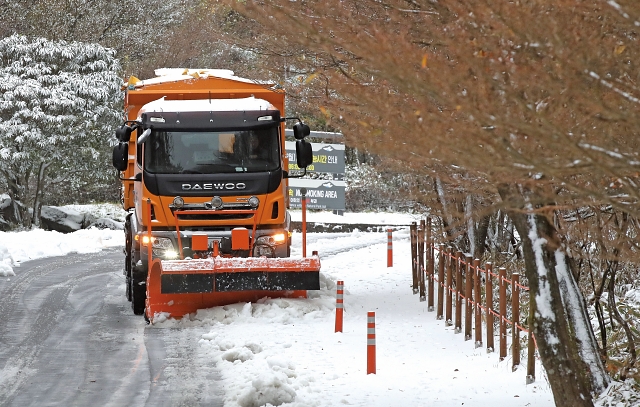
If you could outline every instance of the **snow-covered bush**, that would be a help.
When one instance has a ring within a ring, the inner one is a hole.
[[[33,208],[35,220],[43,196],[50,192],[73,194],[89,186],[104,187],[111,181],[113,172],[109,164],[110,145],[114,128],[121,116],[120,66],[113,51],[98,44],[58,41],[14,35],[0,39],[0,177],[15,205],[21,204],[17,221],[26,226],[32,224],[27,208]]]
[[[419,186],[416,179],[410,174],[393,173],[388,171],[380,172],[373,166],[366,164],[348,164],[346,168],[345,178],[347,182],[346,193],[346,210],[355,212],[376,210],[387,211],[412,212],[426,212],[426,207],[420,202],[424,195],[419,194]]]

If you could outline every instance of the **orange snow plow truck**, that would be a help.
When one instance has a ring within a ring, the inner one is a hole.
[[[291,233],[287,191],[288,163],[285,147],[285,120],[296,120],[295,130],[297,165],[303,169],[312,163],[311,144],[304,139],[311,131],[299,118],[284,118],[285,92],[272,86],[237,77],[227,70],[205,70],[163,69],[156,71],[156,77],[146,80],[131,77],[126,85],[124,106],[126,121],[115,131],[118,142],[113,151],[113,166],[120,171],[123,187],[122,205],[128,212],[125,224],[125,256],[126,294],[134,312],[152,322],[159,316],[179,318],[200,309],[240,302],[253,302],[264,297],[306,297],[307,290],[319,290],[320,260],[315,252],[311,257],[291,258]]]

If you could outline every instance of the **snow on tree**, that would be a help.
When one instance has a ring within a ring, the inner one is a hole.
[[[29,227],[37,217],[41,191],[46,184],[52,182],[62,182],[67,186],[73,186],[81,173],[106,171],[108,161],[102,160],[112,138],[112,131],[120,117],[121,90],[120,67],[114,51],[97,44],[58,41],[14,35],[0,40],[0,159],[0,174],[7,187],[14,206],[15,221]],[[34,208],[31,217],[27,208]]]

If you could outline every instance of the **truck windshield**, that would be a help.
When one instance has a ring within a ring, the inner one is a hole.
[[[180,131],[153,131],[149,139],[145,144],[145,169],[150,172],[160,174],[204,174],[246,172],[257,172],[272,171],[278,169],[280,165],[280,157],[277,127],[259,130],[215,132],[211,131],[184,132]]]

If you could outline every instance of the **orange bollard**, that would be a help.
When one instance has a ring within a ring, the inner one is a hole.
[[[368,312],[367,319],[367,374],[376,374],[376,355],[375,332],[375,312]]]
[[[343,281],[337,281],[336,304],[335,330],[335,332],[343,332],[343,311],[344,307],[343,302],[344,284]]]
[[[387,267],[392,267],[393,265],[392,243],[392,229],[388,227],[387,232],[387,237],[388,241],[387,248],[388,246],[387,255]]]

